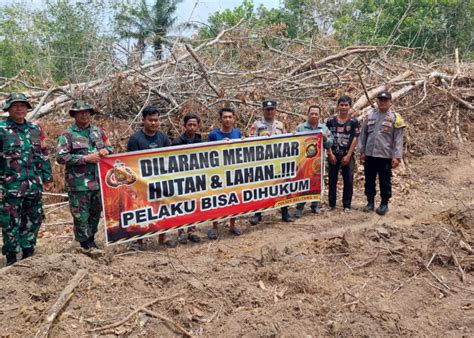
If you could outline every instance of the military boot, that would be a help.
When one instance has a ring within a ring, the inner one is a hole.
[[[84,240],[86,241],[80,242],[80,244],[82,252],[87,253],[89,253],[91,250],[91,246],[89,240]]]
[[[10,253],[6,255],[6,261],[7,259],[6,266],[14,265],[13,264],[17,262],[17,258],[16,253]]]
[[[96,245],[94,238],[95,236],[96,235],[92,235],[89,239],[89,246],[92,248],[98,249],[97,243]]]
[[[253,225],[257,225],[260,221],[261,223],[262,218],[261,213],[255,213],[250,220],[250,224]]]
[[[295,220],[290,216],[289,212],[288,207],[283,207],[282,209],[281,207],[282,221],[285,222],[292,222]]]
[[[34,256],[35,250],[32,246],[31,248],[23,248],[22,251],[22,258],[21,258],[22,260],[27,258],[30,257]]]

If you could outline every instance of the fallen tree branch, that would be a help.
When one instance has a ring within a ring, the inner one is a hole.
[[[57,300],[50,309],[45,320],[36,333],[34,338],[48,337],[51,328],[54,321],[63,308],[71,298],[73,295],[74,290],[88,273],[88,270],[82,269],[78,270],[74,276],[68,284],[63,290],[59,296]]]
[[[202,73],[202,75],[206,82],[210,87],[217,95],[217,96],[222,97],[224,93],[210,80],[207,69],[203,62],[200,59],[192,47],[188,44],[185,45],[185,46],[187,50],[195,60],[197,62]]]
[[[180,295],[182,293],[176,293],[170,296],[160,298],[156,298],[140,307],[137,308],[131,312],[125,317],[121,320],[117,322],[107,325],[87,330],[89,331],[87,332],[94,332],[106,330],[119,326],[125,323],[136,314],[150,306],[160,301],[163,301],[171,299],[176,297]]]
[[[143,307],[142,311],[156,318],[158,318],[164,320],[168,325],[171,329],[175,328],[177,332],[181,333],[182,334],[186,337],[192,337],[192,336],[189,332],[176,322],[173,320],[157,312],[144,308]]]
[[[385,85],[379,86],[369,91],[368,94],[369,98],[371,99],[375,98],[378,93],[382,91],[384,91],[388,89],[388,85],[395,82],[398,82],[407,78],[413,74],[413,72],[411,71],[405,71],[405,72],[393,78]],[[355,111],[355,115],[357,116],[359,115],[361,110],[369,105],[369,101],[367,97],[364,95],[359,98],[353,106],[353,110]]]
[[[300,65],[291,71],[290,70],[289,76],[292,76],[298,73],[306,71],[309,69],[312,69],[320,67],[325,64],[336,60],[341,59],[349,55],[354,54],[366,53],[377,50],[374,48],[365,48],[363,49],[346,49],[336,54],[327,57],[320,60],[316,62],[311,58],[307,59],[304,63]]]

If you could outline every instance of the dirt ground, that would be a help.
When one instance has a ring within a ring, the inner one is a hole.
[[[280,222],[277,212],[265,215],[263,224],[251,227],[247,217],[237,220],[243,231],[242,237],[233,237],[223,229],[219,240],[183,245],[170,249],[159,247],[156,239],[147,240],[147,250],[142,252],[128,251],[126,246],[106,247],[104,255],[92,258],[78,252],[72,236],[70,220],[67,208],[57,209],[49,213],[46,224],[61,223],[43,227],[36,256],[0,270],[0,336],[33,336],[46,319],[48,311],[79,269],[87,269],[87,274],[75,289],[71,298],[50,328],[50,336],[144,336],[148,337],[181,335],[204,336],[352,336],[413,335],[474,336],[474,287],[473,156],[472,152],[412,159],[404,171],[396,171],[394,196],[389,212],[385,217],[361,212],[364,202],[361,167],[358,172],[352,214],[344,214],[340,208],[317,215],[307,212],[303,218],[290,224]],[[204,237],[206,225],[198,231]]]

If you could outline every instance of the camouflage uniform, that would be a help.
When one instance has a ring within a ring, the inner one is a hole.
[[[51,167],[47,149],[44,145],[44,134],[38,124],[26,121],[22,124],[18,124],[10,117],[0,122],[0,180],[0,187],[4,196],[0,201],[0,218],[3,241],[2,253],[16,261],[16,254],[23,248],[23,258],[33,255],[38,232],[44,217],[42,206],[42,197],[43,183],[52,181]],[[13,93],[7,98],[3,110],[7,112],[14,102],[25,102],[31,110],[31,106],[23,94]]]
[[[100,191],[98,168],[97,164],[93,163],[88,163],[84,160],[86,155],[97,152],[105,148],[109,154],[113,151],[102,129],[92,125],[85,128],[81,128],[74,124],[59,137],[58,141],[56,157],[58,163],[66,165],[65,177],[66,187],[69,197],[70,210],[74,220],[74,227],[75,239],[82,244],[88,241],[93,241],[98,228],[102,207]],[[91,110],[91,116],[94,112],[93,108],[86,101],[78,101],[74,103],[70,113],[72,117],[75,112],[83,110]]]

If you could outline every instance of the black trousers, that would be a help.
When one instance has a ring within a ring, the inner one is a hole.
[[[337,189],[338,175],[340,169],[343,177],[343,208],[351,208],[351,204],[353,192],[353,173],[355,164],[354,161],[354,157],[352,157],[348,165],[342,166],[341,162],[343,157],[344,156],[336,156],[336,162],[335,166],[329,163],[328,178],[329,176],[329,190],[328,194],[329,200],[329,207],[334,208],[336,204],[337,193]]]
[[[369,203],[373,203],[376,195],[376,176],[379,175],[379,186],[382,204],[388,204],[389,200],[392,195],[392,185],[391,180],[392,174],[391,159],[366,156],[365,161],[364,167],[365,175],[365,194]]]

